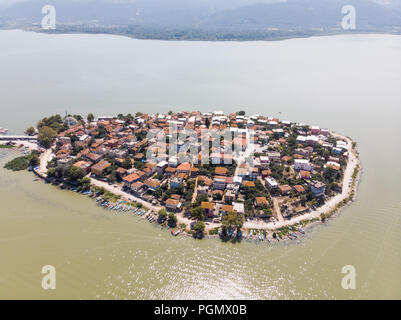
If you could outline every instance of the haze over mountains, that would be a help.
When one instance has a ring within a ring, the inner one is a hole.
[[[55,5],[57,15],[57,28],[55,32],[101,32],[125,34],[140,38],[177,39],[243,40],[264,39],[332,33],[349,32],[349,30],[342,30],[341,23],[343,16],[340,9],[345,5],[353,5],[356,10],[356,32],[382,32],[401,33],[401,0],[0,0],[0,28],[39,28],[42,19],[41,8],[47,4]]]

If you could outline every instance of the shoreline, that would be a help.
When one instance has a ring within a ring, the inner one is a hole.
[[[177,39],[167,38],[163,38],[137,37],[134,35],[124,33],[102,32],[65,31],[53,31],[31,28],[17,28],[12,27],[8,28],[0,28],[0,31],[16,31],[31,32],[39,34],[54,35],[92,35],[115,36],[123,37],[138,40],[152,41],[175,42],[219,42],[223,43],[230,42],[240,43],[247,42],[264,42],[283,41],[297,39],[303,39],[334,36],[366,35],[384,35],[401,36],[401,32],[381,31],[376,31],[372,32],[368,31],[343,32],[332,32],[311,34],[299,35],[292,35],[277,37],[272,37],[256,39],[240,39],[236,38],[230,39],[194,38]]]

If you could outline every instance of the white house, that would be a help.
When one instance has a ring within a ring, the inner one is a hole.
[[[276,180],[274,178],[270,177],[266,177],[265,180],[265,184],[268,189],[271,190],[278,188],[278,184]]]
[[[244,203],[234,202],[232,203],[233,209],[233,210],[240,214],[244,214],[245,210],[244,209]]]
[[[313,165],[308,161],[310,160],[302,159],[295,159],[294,162],[294,170],[299,171],[299,170],[312,171],[313,169]]]

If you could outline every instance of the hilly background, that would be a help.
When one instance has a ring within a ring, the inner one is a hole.
[[[54,5],[57,12],[57,29],[50,32],[76,32],[124,34],[138,38],[157,39],[222,40],[248,40],[271,39],[348,32],[374,32],[401,33],[401,0],[53,0],[0,0],[0,28],[21,28],[39,31],[42,18],[41,9],[46,4]],[[343,5],[353,5],[356,9],[356,31],[342,30],[341,25],[342,16],[341,9]]]

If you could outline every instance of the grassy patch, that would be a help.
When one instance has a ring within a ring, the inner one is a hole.
[[[13,147],[15,146],[11,145],[0,144],[0,149],[6,149],[15,148]]]
[[[217,227],[213,229],[212,228],[209,232],[209,235],[218,235],[219,228]]]
[[[25,170],[29,167],[29,161],[27,157],[23,156],[19,157],[18,157],[10,161],[4,165],[4,168],[14,171],[18,171]]]

